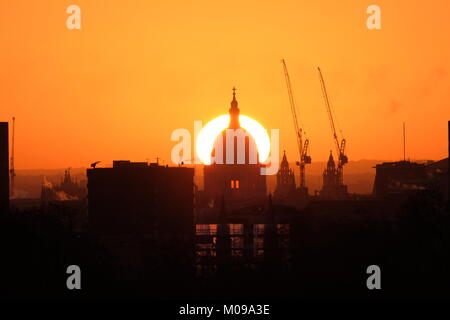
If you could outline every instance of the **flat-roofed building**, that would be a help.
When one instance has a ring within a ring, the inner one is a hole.
[[[127,161],[114,161],[112,167],[106,168],[92,168],[87,170],[88,184],[88,203],[90,231],[98,235],[119,235],[138,234],[156,237],[161,240],[166,236],[170,237],[189,236],[193,231],[194,182],[193,184],[194,168],[161,166],[157,164],[138,163]]]

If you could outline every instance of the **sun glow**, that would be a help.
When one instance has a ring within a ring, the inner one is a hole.
[[[199,133],[197,137],[196,148],[197,155],[201,162],[207,165],[211,164],[211,156],[216,138],[222,131],[228,128],[230,117],[229,115],[222,115],[212,120],[205,125]],[[239,115],[239,120],[241,127],[247,131],[254,139],[256,144],[259,156],[259,162],[263,162],[267,160],[270,152],[270,139],[264,127],[255,120],[245,115]]]

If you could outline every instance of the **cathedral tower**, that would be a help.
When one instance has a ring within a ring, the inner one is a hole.
[[[256,203],[264,203],[266,196],[266,180],[265,176],[261,174],[261,168],[265,166],[259,162],[256,143],[254,139],[248,132],[241,128],[239,120],[240,111],[236,97],[236,89],[233,87],[233,95],[229,110],[230,118],[228,129],[224,130],[216,139],[215,146],[211,155],[213,160],[211,165],[205,165],[204,170],[204,188],[205,194],[214,205],[215,207],[219,207],[220,203],[224,201],[227,207],[239,207]]]

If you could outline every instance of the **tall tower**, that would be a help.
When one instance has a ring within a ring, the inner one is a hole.
[[[0,122],[0,214],[6,214],[9,210],[9,147],[8,122]]]
[[[209,202],[214,203],[214,207],[218,208],[225,203],[224,207],[237,207],[251,204],[252,203],[263,203],[266,199],[266,179],[264,175],[261,175],[261,169],[265,165],[258,162],[257,147],[254,138],[240,126],[239,117],[240,111],[236,97],[236,89],[233,88],[232,99],[229,110],[230,118],[229,127],[216,137],[215,147],[212,153],[213,160],[211,165],[205,165],[204,170],[204,190]]]
[[[339,170],[336,166],[332,153],[330,150],[330,154],[327,166],[323,173],[323,186],[320,195],[325,198],[335,199],[340,198],[346,196],[347,192],[347,188],[345,185],[341,184],[340,180],[341,176]]]
[[[294,197],[296,189],[295,182],[295,178],[294,173],[292,169],[290,169],[286,154],[285,150],[284,153],[277,176],[277,185],[274,194],[274,198],[278,200],[286,200]]]

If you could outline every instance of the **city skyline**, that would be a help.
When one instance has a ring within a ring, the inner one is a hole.
[[[93,161],[112,159],[154,160],[157,156],[169,162],[171,148],[170,133],[177,128],[193,129],[193,121],[200,120],[205,124],[228,108],[231,87],[237,86],[241,108],[269,130],[280,129],[280,150],[285,150],[293,161],[298,155],[280,59],[285,58],[288,63],[301,121],[311,141],[310,151],[313,161],[326,161],[333,144],[316,68],[321,67],[338,121],[348,143],[349,160],[370,159],[402,160],[402,123],[407,122],[407,158],[440,160],[446,156],[446,120],[450,117],[449,62],[450,47],[444,40],[448,31],[445,21],[450,3],[430,3],[423,7],[419,3],[378,1],[382,11],[382,29],[374,31],[366,28],[366,5],[355,1],[344,7],[330,1],[318,3],[291,1],[280,5],[273,3],[189,3],[153,4],[142,1],[97,3],[78,1],[81,11],[81,30],[68,30],[65,25],[67,3],[44,1],[45,5],[19,1],[1,5],[0,24],[3,30],[16,30],[12,33],[0,33],[0,39],[8,49],[1,53],[4,70],[0,75],[2,115],[1,121],[10,121],[14,115],[17,122],[15,160],[16,169],[39,169],[89,166]]]
[[[366,301],[377,308],[384,302],[450,299],[450,84],[449,1],[361,0],[204,1],[100,0],[0,1],[0,220],[0,275],[0,300],[20,302],[59,302],[142,301],[150,312],[163,318],[243,316],[256,314],[285,319],[303,315],[303,305],[320,310],[331,302],[344,306]]]

